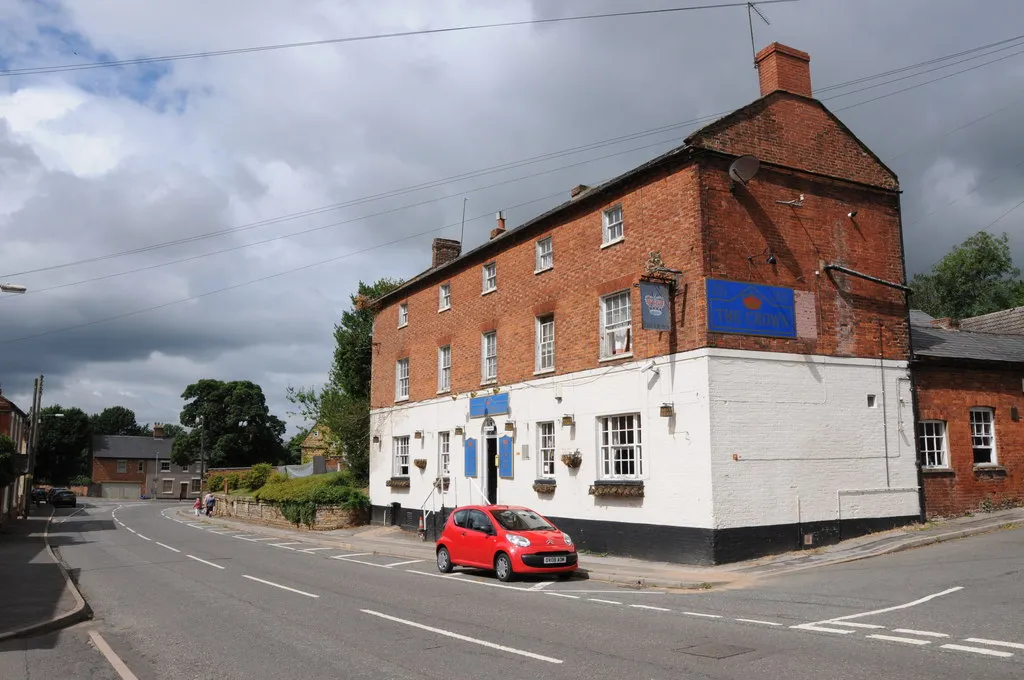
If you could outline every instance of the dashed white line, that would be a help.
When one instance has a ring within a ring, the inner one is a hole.
[[[566,598],[573,599],[580,599],[580,596],[574,595],[555,592],[547,592],[543,594],[551,596]]]
[[[865,629],[884,629],[885,627],[881,625],[842,621],[837,620],[831,621],[822,622],[831,625],[835,625]]]
[[[761,620],[753,619],[737,618],[736,621],[747,623],[763,625],[774,626],[781,626],[782,624],[776,622]]]
[[[299,594],[312,598],[319,598],[319,595],[314,594],[269,581],[248,575],[243,575],[244,578],[281,589]]]
[[[126,527],[128,531],[134,534],[137,534],[136,530],[133,529],[129,527]]]
[[[201,530],[204,528],[201,524],[195,523],[187,523],[186,521],[185,526],[187,526],[190,528],[196,528]]]
[[[178,549],[162,543],[158,542],[156,542],[156,544],[164,548],[172,551],[178,553],[182,552]]]
[[[89,636],[93,643],[118,674],[122,680],[139,680],[136,676],[112,649],[99,632],[94,630],[89,632]]]
[[[242,540],[253,542],[265,541],[272,540],[277,540],[273,537],[248,538],[240,536],[234,536]]]
[[[374,553],[350,553],[352,554],[347,554],[332,556],[331,559],[339,560],[354,557],[371,555]]]
[[[554,664],[563,664],[562,660],[551,657],[474,638],[438,628],[391,616],[378,612],[365,609],[361,612],[394,622],[424,630],[455,639],[474,644]]]
[[[691,616],[718,619],[723,617],[720,615],[701,613],[696,612],[684,611],[683,614]]]
[[[197,557],[190,554],[185,555],[189,558],[202,563],[219,569],[224,570],[225,568],[224,566],[207,561]]]
[[[973,643],[1010,648],[1015,649],[1024,650],[1024,644],[1019,643],[977,638],[966,638],[964,641]]]
[[[151,539],[145,536],[140,533],[136,532],[136,535],[140,538],[147,541],[151,541]]]
[[[537,591],[541,590],[545,588],[553,583],[552,581],[542,581],[528,588],[533,591]]]
[[[400,566],[417,563],[425,561],[421,559],[413,559],[415,560],[399,561],[401,562],[390,563],[382,566],[388,567],[388,568]]]
[[[868,634],[866,638],[916,645],[926,645],[931,644],[931,641],[914,638],[910,638],[886,635],[882,634]]]
[[[587,598],[589,601],[616,605],[620,605],[623,603],[616,601],[608,600],[596,598]]]
[[[850,634],[854,632],[852,629],[845,629],[831,628],[810,624],[802,624],[800,625],[790,626],[794,629],[815,631],[816,632],[823,632],[841,634]]]
[[[514,586],[473,579],[451,579],[450,576],[441,574],[424,572],[411,569],[407,569],[406,572],[408,573],[431,577],[452,580],[457,583],[474,584],[483,586],[515,590],[522,592],[529,592],[528,588]],[[545,593],[543,594],[551,595],[555,593]],[[345,561],[355,561],[353,560],[342,560]]]
[[[301,542],[285,542],[283,543],[267,544],[271,546],[293,551],[297,549],[288,546],[297,545],[301,545]]]
[[[672,610],[660,607],[644,605],[640,604],[631,604],[630,607],[648,610],[667,612]]]
[[[318,547],[314,548],[305,549],[298,551],[303,553],[312,554],[317,551],[330,550],[334,549],[330,547]]]
[[[1008,658],[1013,656],[1013,653],[996,650],[987,649],[956,644],[945,644],[940,647],[944,649],[974,653],[982,655],[993,656],[1003,658]]]
[[[904,634],[914,635],[937,638],[946,638],[951,637],[947,634],[913,629],[894,629],[894,632]]]

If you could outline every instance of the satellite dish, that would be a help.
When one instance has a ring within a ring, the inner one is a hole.
[[[729,176],[735,181],[744,185],[758,173],[760,162],[756,156],[750,155],[744,155],[735,159],[731,164],[729,168]]]

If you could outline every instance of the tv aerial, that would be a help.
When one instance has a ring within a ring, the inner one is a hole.
[[[760,165],[760,161],[755,155],[741,155],[733,161],[729,166],[728,173],[731,179],[735,182],[745,186],[757,173]]]

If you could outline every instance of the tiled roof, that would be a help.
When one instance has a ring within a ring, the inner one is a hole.
[[[995,334],[961,330],[947,330],[930,325],[929,321],[931,317],[917,310],[911,310],[911,339],[915,355],[922,357],[1017,363],[1024,363],[1024,335]]]
[[[1004,310],[984,315],[963,319],[959,322],[961,329],[977,332],[1003,334],[1024,335],[1024,306],[1011,309]]]
[[[150,436],[118,436],[94,435],[92,441],[94,458],[137,459],[169,459],[173,443],[173,438],[157,438]]]

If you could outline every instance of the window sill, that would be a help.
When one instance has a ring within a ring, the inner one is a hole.
[[[534,270],[534,275],[537,275],[553,270],[553,266],[554,265],[539,269]]]
[[[952,476],[956,474],[953,469],[948,467],[926,467],[922,466],[922,474],[934,476]]]
[[[540,369],[534,371],[533,375],[544,375],[551,374],[555,372],[555,366],[550,368]]]
[[[633,352],[628,352],[630,353],[626,353],[605,357],[601,357],[599,360],[600,363],[609,362],[615,361],[623,359],[628,359],[633,357]]]
[[[408,322],[406,322],[406,323],[398,325],[397,329],[402,329],[408,326]]]
[[[497,288],[496,287],[491,289],[483,291],[480,296],[485,296],[496,292]]]
[[[443,313],[441,312],[449,311],[451,308],[450,304],[448,307],[439,308],[438,311],[438,313]]]
[[[624,236],[614,240],[603,243],[600,247],[602,249],[608,248],[618,244],[624,242]]]
[[[409,397],[407,396],[405,397],[398,398],[394,399],[395,403],[401,403],[409,401]]]
[[[997,464],[981,464],[975,465],[973,469],[976,474],[989,474],[995,476],[1005,476],[1007,472],[1006,468]]]
[[[447,388],[443,389],[439,389],[436,394],[439,395],[446,395],[450,393],[451,392],[451,388]]]
[[[494,379],[482,380],[480,384],[483,386],[491,385],[495,385],[497,384],[497,380],[495,377]]]

